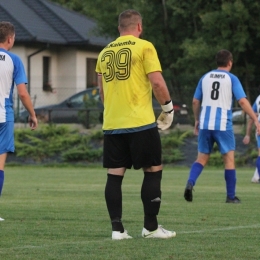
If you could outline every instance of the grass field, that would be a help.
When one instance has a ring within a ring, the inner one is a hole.
[[[6,167],[5,184],[2,196],[0,200],[0,216],[6,220],[0,223],[0,260],[47,260],[52,259],[73,260],[98,259],[102,260],[155,259],[195,259],[206,260],[213,259],[228,260],[243,259],[247,260],[260,259],[259,239],[260,229],[260,195],[260,185],[250,183],[254,169],[237,169],[237,196],[242,200],[242,204],[225,204],[225,184],[222,170],[206,168],[195,186],[194,201],[190,204],[184,200],[183,193],[189,168],[165,168],[162,183],[162,201],[161,210],[158,218],[160,223],[166,228],[177,232],[176,238],[166,240],[152,239],[145,239],[140,236],[143,225],[143,214],[140,193],[142,177],[141,171],[128,171],[125,176],[123,184],[123,220],[125,227],[134,238],[130,240],[116,241],[111,241],[111,228],[104,199],[104,187],[106,179],[106,171],[101,168],[71,168],[25,167]]]

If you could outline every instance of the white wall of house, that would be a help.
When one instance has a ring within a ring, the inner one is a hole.
[[[63,47],[56,50],[45,50],[35,55],[30,58],[31,69],[30,78],[30,94],[35,107],[58,103],[70,96],[85,89],[86,89],[87,73],[86,62],[87,58],[92,58],[96,59],[98,57],[98,53],[84,51],[80,51],[74,48],[67,48]],[[43,91],[43,56],[47,56],[51,58],[50,75],[50,82],[53,92],[49,92]],[[26,73],[28,72],[28,56],[37,51],[39,49],[27,48],[24,46],[14,46],[11,51],[19,56],[22,60],[24,64]],[[17,93],[15,90],[14,94],[14,98],[17,99]],[[16,108],[18,105],[17,100],[14,103]],[[20,109],[22,108],[22,104],[20,102]]]
[[[57,83],[56,88],[57,92],[61,97],[62,95],[62,100],[63,100],[67,97],[77,92],[78,92],[77,85],[77,76],[78,78],[77,63],[76,50],[72,49],[65,50],[67,49],[61,48],[57,54],[57,61],[55,65],[56,67],[57,65],[57,74],[52,76],[57,79],[56,80]]]

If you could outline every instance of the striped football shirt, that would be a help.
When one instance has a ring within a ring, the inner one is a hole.
[[[229,72],[224,70],[220,70],[216,69],[209,72],[204,75],[200,80],[195,91],[194,98],[200,100],[201,102],[200,125],[200,129],[215,130],[225,131],[228,130],[232,130],[232,106],[234,99],[238,100],[242,98],[247,97],[240,82],[238,78],[233,74]]]
[[[13,102],[13,94],[14,84],[18,85],[23,83],[27,83],[25,71],[22,62],[18,56],[4,49],[0,48],[0,123],[11,121],[14,121]]]

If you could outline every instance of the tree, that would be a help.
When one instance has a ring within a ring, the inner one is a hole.
[[[177,64],[181,65],[183,63],[192,65],[190,61],[195,59],[207,62],[208,57],[214,57],[213,55],[220,49],[228,49],[233,53],[234,59],[234,66],[232,70],[236,75],[238,75],[244,86],[249,98],[255,99],[257,87],[259,84],[259,77],[257,69],[259,65],[259,61],[257,57],[259,53],[259,23],[259,19],[257,19],[260,7],[259,3],[256,2],[236,0],[237,1],[222,1],[218,8],[210,8],[210,10],[202,11],[200,14],[202,25],[200,31],[191,39],[186,39],[183,43],[182,47],[184,51],[184,56],[179,59]],[[188,70],[192,70],[194,68],[187,68]]]
[[[95,19],[98,25],[97,33],[104,36],[109,36],[113,38],[118,37],[117,22],[118,14],[126,9],[136,9],[142,14],[143,18],[144,38],[152,42],[155,46],[162,64],[163,72],[166,81],[173,98],[178,99],[190,105],[194,91],[198,81],[202,74],[216,67],[214,59],[216,52],[221,49],[228,49],[233,53],[234,59],[234,65],[232,70],[240,79],[244,86],[249,98],[253,101],[258,94],[258,87],[260,84],[260,77],[258,71],[260,64],[259,54],[260,34],[260,23],[259,19],[260,3],[256,1],[246,0],[188,0],[184,1],[174,0],[127,0],[123,1],[115,0],[106,1],[100,0],[52,0]]]

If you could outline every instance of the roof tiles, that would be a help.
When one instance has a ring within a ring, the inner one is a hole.
[[[85,16],[65,8],[59,5],[46,0],[9,0],[7,1],[0,1],[0,16],[2,21],[9,21],[14,24],[16,33],[16,42],[48,43],[50,44],[65,45],[82,45],[86,44],[90,45],[103,47],[108,43],[109,39],[93,34],[97,24],[91,19]]]

